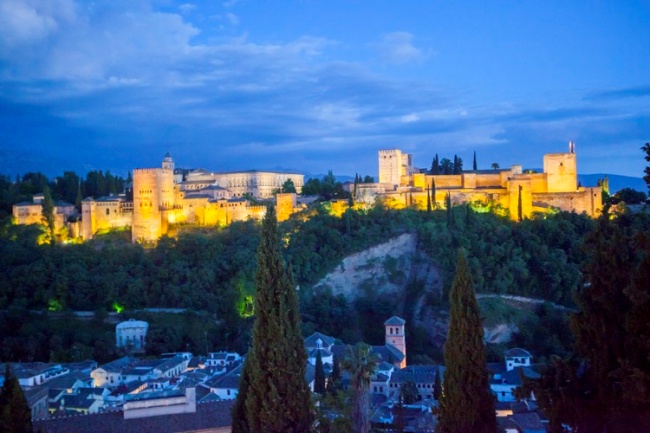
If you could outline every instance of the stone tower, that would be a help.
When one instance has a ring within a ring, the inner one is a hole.
[[[393,316],[384,323],[385,327],[385,337],[386,345],[391,345],[398,349],[404,355],[404,359],[402,363],[402,367],[406,366],[406,357],[405,326],[405,320],[396,316]]]
[[[402,176],[408,176],[414,173],[412,162],[412,154],[403,153],[398,149],[393,149],[391,150],[381,150],[378,152],[379,172],[379,183],[392,185],[394,187],[400,186],[402,180]]]
[[[166,211],[174,208],[174,163],[168,152],[160,168],[133,169],[133,208],[132,241],[155,241],[167,231]]]
[[[569,152],[565,153],[551,154],[544,155],[543,163],[544,167],[544,172],[547,176],[547,193],[564,192],[577,192],[577,165],[574,141],[569,141]]]

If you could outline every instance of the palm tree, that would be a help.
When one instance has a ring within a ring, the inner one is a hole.
[[[352,389],[354,394],[354,403],[352,415],[353,431],[356,433],[368,433],[370,424],[368,415],[369,409],[369,393],[370,379],[376,369],[378,362],[377,356],[371,352],[371,347],[363,343],[358,343],[354,346],[347,346],[345,359],[342,364],[343,369],[347,371],[351,374],[350,380]]]

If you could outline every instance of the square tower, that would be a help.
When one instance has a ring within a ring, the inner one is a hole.
[[[386,345],[392,345],[404,355],[404,359],[401,366],[402,368],[406,366],[406,354],[405,331],[405,320],[396,316],[393,316],[384,323],[385,327],[385,337]]]

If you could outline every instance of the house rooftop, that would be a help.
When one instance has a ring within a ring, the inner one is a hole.
[[[191,431],[211,431],[229,427],[231,423],[231,409],[234,404],[235,400],[223,400],[196,404],[196,413],[187,413],[147,417],[131,419],[124,419],[123,412],[119,410],[97,414],[69,416],[34,421],[34,429],[50,433],[138,433],[144,432],[173,433]]]
[[[397,316],[393,316],[387,320],[384,324],[384,325],[391,326],[402,326],[406,324],[405,320]]]

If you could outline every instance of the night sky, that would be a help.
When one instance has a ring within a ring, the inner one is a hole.
[[[70,169],[82,175],[94,168],[125,175],[130,168],[158,166],[168,150],[179,167],[216,170],[263,169],[298,170],[305,173],[376,174],[378,149],[397,148],[414,154],[414,165],[428,168],[435,153],[451,159],[457,153],[470,169],[474,150],[481,169],[495,163],[541,169],[543,153],[566,152],[569,139],[576,142],[579,173],[609,173],[641,177],[645,163],[640,148],[650,137],[650,1],[455,1],[318,0],[196,1],[192,2],[120,0],[0,0],[0,173],[13,175],[38,170],[52,177]]]

